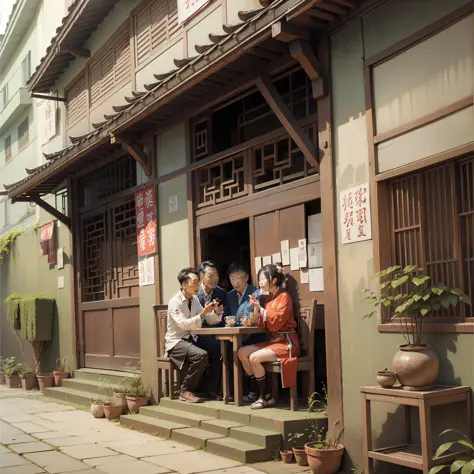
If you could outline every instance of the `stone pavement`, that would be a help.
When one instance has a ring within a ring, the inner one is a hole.
[[[77,409],[45,399],[39,392],[27,392],[17,389],[9,389],[0,385],[0,474],[60,474],[64,473],[85,474],[160,474],[170,473],[189,474],[197,473],[252,474],[266,473],[273,474],[292,474],[310,471],[306,468],[300,468],[294,464],[288,465],[275,461],[250,465],[246,465],[178,443],[127,429],[105,419],[94,419],[89,412]]]

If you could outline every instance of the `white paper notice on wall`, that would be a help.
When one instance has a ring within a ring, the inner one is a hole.
[[[322,214],[316,214],[308,216],[308,243],[318,243],[322,242]]]
[[[180,24],[186,21],[191,17],[196,14],[199,10],[209,3],[210,0],[178,0],[178,20],[179,24]]]
[[[310,268],[309,271],[309,289],[311,292],[324,291],[323,270],[323,268]]]
[[[57,250],[57,268],[59,269],[63,269],[64,267],[64,247],[63,249],[62,247]]]
[[[289,240],[283,240],[285,241],[281,241],[281,255],[282,259],[281,261],[284,267],[285,266],[290,265],[290,255]]]
[[[291,248],[290,251],[290,269],[293,270],[297,270],[300,268],[299,263],[299,250],[296,246],[296,248]]]
[[[142,287],[152,285],[154,284],[154,256],[147,258],[143,258],[139,263],[139,286]]]
[[[303,284],[307,284],[309,281],[309,276],[308,269],[306,268],[302,269],[300,269],[300,283]]]
[[[179,208],[178,201],[178,196],[170,196],[169,199],[169,214],[171,214],[177,212],[178,212]]]
[[[58,276],[58,289],[64,289],[65,285],[65,280],[64,276],[60,276],[59,278]]]
[[[306,239],[299,239],[298,242],[298,252],[299,268],[303,268],[307,266],[307,250]]]
[[[342,244],[347,244],[371,239],[371,220],[369,183],[364,184],[348,189],[340,193],[340,223]]]
[[[322,259],[322,243],[318,243],[314,244],[308,244],[308,265],[310,268],[321,267],[323,266]]]
[[[257,275],[262,266],[262,257],[255,257],[255,271]]]
[[[280,253],[276,253],[272,255],[272,263],[274,264],[281,263],[282,261],[281,255]]]
[[[262,258],[262,262],[263,266],[268,265],[270,265],[272,262],[272,257],[271,255],[269,256],[265,256]]]

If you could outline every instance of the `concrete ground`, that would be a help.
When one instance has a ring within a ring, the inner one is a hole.
[[[64,473],[85,474],[159,474],[169,473],[190,474],[194,473],[257,474],[261,473],[274,474],[292,474],[309,472],[309,468],[301,468],[294,464],[287,465],[277,461],[246,465],[172,441],[129,430],[105,419],[94,419],[90,413],[46,399],[38,391],[28,392],[17,389],[10,389],[0,386],[0,473],[5,474],[60,474]]]

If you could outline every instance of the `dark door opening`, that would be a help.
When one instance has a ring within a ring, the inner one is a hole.
[[[251,261],[250,252],[250,239],[249,220],[245,219],[221,225],[203,230],[201,235],[202,247],[202,260],[212,260],[217,264],[220,277],[220,281],[219,285],[226,291],[230,291],[232,288],[227,277],[227,268],[234,262],[243,264],[250,272],[250,265]]]

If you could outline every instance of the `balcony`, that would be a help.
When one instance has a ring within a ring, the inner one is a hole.
[[[4,109],[0,111],[0,134],[1,134],[10,127],[13,122],[19,117],[22,112],[32,104],[32,100],[29,94],[27,87],[20,87],[9,100]]]

